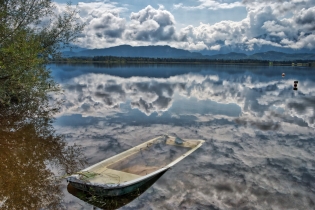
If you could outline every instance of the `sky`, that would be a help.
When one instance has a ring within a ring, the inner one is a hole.
[[[171,1],[165,0],[150,1],[140,0],[129,1],[125,0],[85,1],[76,0],[71,3],[78,9],[78,21],[87,25],[75,44],[80,47],[92,49],[97,48],[104,48],[126,44],[134,46],[161,45],[167,45],[178,48],[192,51],[205,50],[219,51],[226,48],[247,52],[251,52],[260,48],[291,50],[315,50],[315,0],[309,0],[193,0],[175,0]],[[56,13],[61,14],[65,9],[66,3],[62,0],[56,0]]]

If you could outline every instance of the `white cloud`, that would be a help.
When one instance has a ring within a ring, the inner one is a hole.
[[[242,5],[246,7],[247,13],[247,17],[240,21],[224,21],[218,22],[212,25],[205,23],[201,23],[197,26],[189,25],[179,29],[175,27],[176,21],[174,15],[161,4],[157,9],[150,5],[136,12],[131,12],[129,19],[120,17],[120,13],[126,13],[127,8],[118,6],[116,3],[104,2],[78,3],[79,15],[79,20],[87,24],[86,28],[79,38],[79,42],[80,46],[90,48],[101,48],[115,46],[123,44],[128,44],[136,46],[145,45],[169,45],[173,47],[190,50],[200,50],[204,49],[215,50],[219,50],[225,47],[229,47],[233,49],[239,48],[243,50],[252,50],[264,46],[270,46],[297,49],[306,48],[311,49],[315,49],[315,45],[313,39],[315,31],[314,25],[315,15],[315,2],[310,0],[290,1],[243,1],[242,3],[238,1],[223,1],[201,0],[196,8],[219,9],[238,7]],[[173,6],[178,9],[184,9],[186,6],[182,3]],[[61,12],[65,5],[57,4],[58,11]],[[195,11],[184,11],[187,12],[197,12]]]
[[[222,45],[213,45],[215,46],[211,46],[210,49],[211,50],[220,50],[221,46]]]
[[[117,45],[116,40],[120,38],[126,27],[126,20],[118,15],[129,10],[125,7],[121,7],[117,6],[115,2],[90,2],[88,3],[80,2],[75,6],[72,7],[75,8],[79,11],[78,16],[78,22],[86,24],[84,30],[78,39],[78,44],[83,47],[90,48],[101,48],[109,45],[105,43]],[[66,4],[61,4],[55,3],[57,12],[60,14],[65,11]]]
[[[162,9],[161,6],[157,10],[150,6],[148,6],[136,13],[132,12],[130,16],[131,21],[128,29],[125,34],[125,38],[128,40],[151,41],[154,42],[174,39],[175,31],[175,21],[174,17],[171,13],[166,10]]]
[[[237,1],[231,3],[227,2],[218,1],[214,0],[199,0],[197,1],[201,3],[197,6],[185,6],[181,3],[172,5],[175,9],[179,9],[193,10],[204,9],[215,10],[222,9],[230,9],[238,7],[244,7],[244,6],[241,2]]]
[[[241,21],[222,21],[212,25],[202,23],[198,26],[188,26],[180,30],[180,34],[190,42],[198,42],[202,41],[206,44],[208,49],[212,49],[212,46],[243,46],[242,49],[252,50],[256,47],[269,46],[298,49],[305,48],[314,49],[314,45],[312,40],[313,36],[310,32],[314,29],[314,16],[315,2],[311,3],[310,1],[296,1],[286,2],[274,1],[268,4],[263,1],[251,1],[249,2],[244,2],[248,12],[247,17]],[[301,31],[309,32],[307,33],[302,33],[306,37],[301,37]],[[302,8],[307,5],[308,6],[312,5],[312,7],[307,9]],[[183,7],[183,5],[176,5],[179,9],[179,6]]]

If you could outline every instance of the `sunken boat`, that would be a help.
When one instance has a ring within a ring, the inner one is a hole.
[[[71,183],[72,186],[80,190],[87,191],[92,191],[100,195],[110,197],[119,196],[133,192],[152,180],[160,176],[176,164],[192,153],[204,143],[204,140],[192,139],[182,139],[178,137],[164,135],[152,139],[121,153],[93,165],[85,169],[67,177],[67,181]]]

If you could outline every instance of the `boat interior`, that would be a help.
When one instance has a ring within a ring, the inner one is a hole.
[[[111,158],[107,159],[84,170],[81,172],[86,172],[90,174],[90,176],[81,177],[90,183],[113,184],[117,184],[127,182],[144,176],[165,167],[191,151],[204,141],[198,140],[181,139],[177,137],[161,136],[148,141],[130,149]]]

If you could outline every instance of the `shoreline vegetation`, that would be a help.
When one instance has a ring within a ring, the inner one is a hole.
[[[105,56],[96,56],[92,57],[77,57],[59,58],[51,59],[50,63],[78,64],[118,64],[122,65],[129,64],[198,64],[221,65],[252,65],[275,66],[290,66],[311,67],[315,67],[315,60],[305,60],[283,61],[256,60],[249,59],[241,60],[234,60],[212,59],[206,59],[184,58],[159,58],[137,57],[127,57]]]
[[[30,104],[36,100],[44,102],[47,98],[47,93],[52,92],[57,92],[60,90],[58,84],[54,82],[49,70],[45,67],[49,63],[49,59],[60,56],[60,51],[70,46],[80,35],[85,25],[80,23],[77,16],[78,12],[76,8],[72,7],[70,3],[66,5],[63,12],[59,14],[55,14],[55,4],[49,0],[6,0],[0,2],[0,109],[7,108],[12,105],[25,104]],[[0,118],[4,117],[0,115]]]

